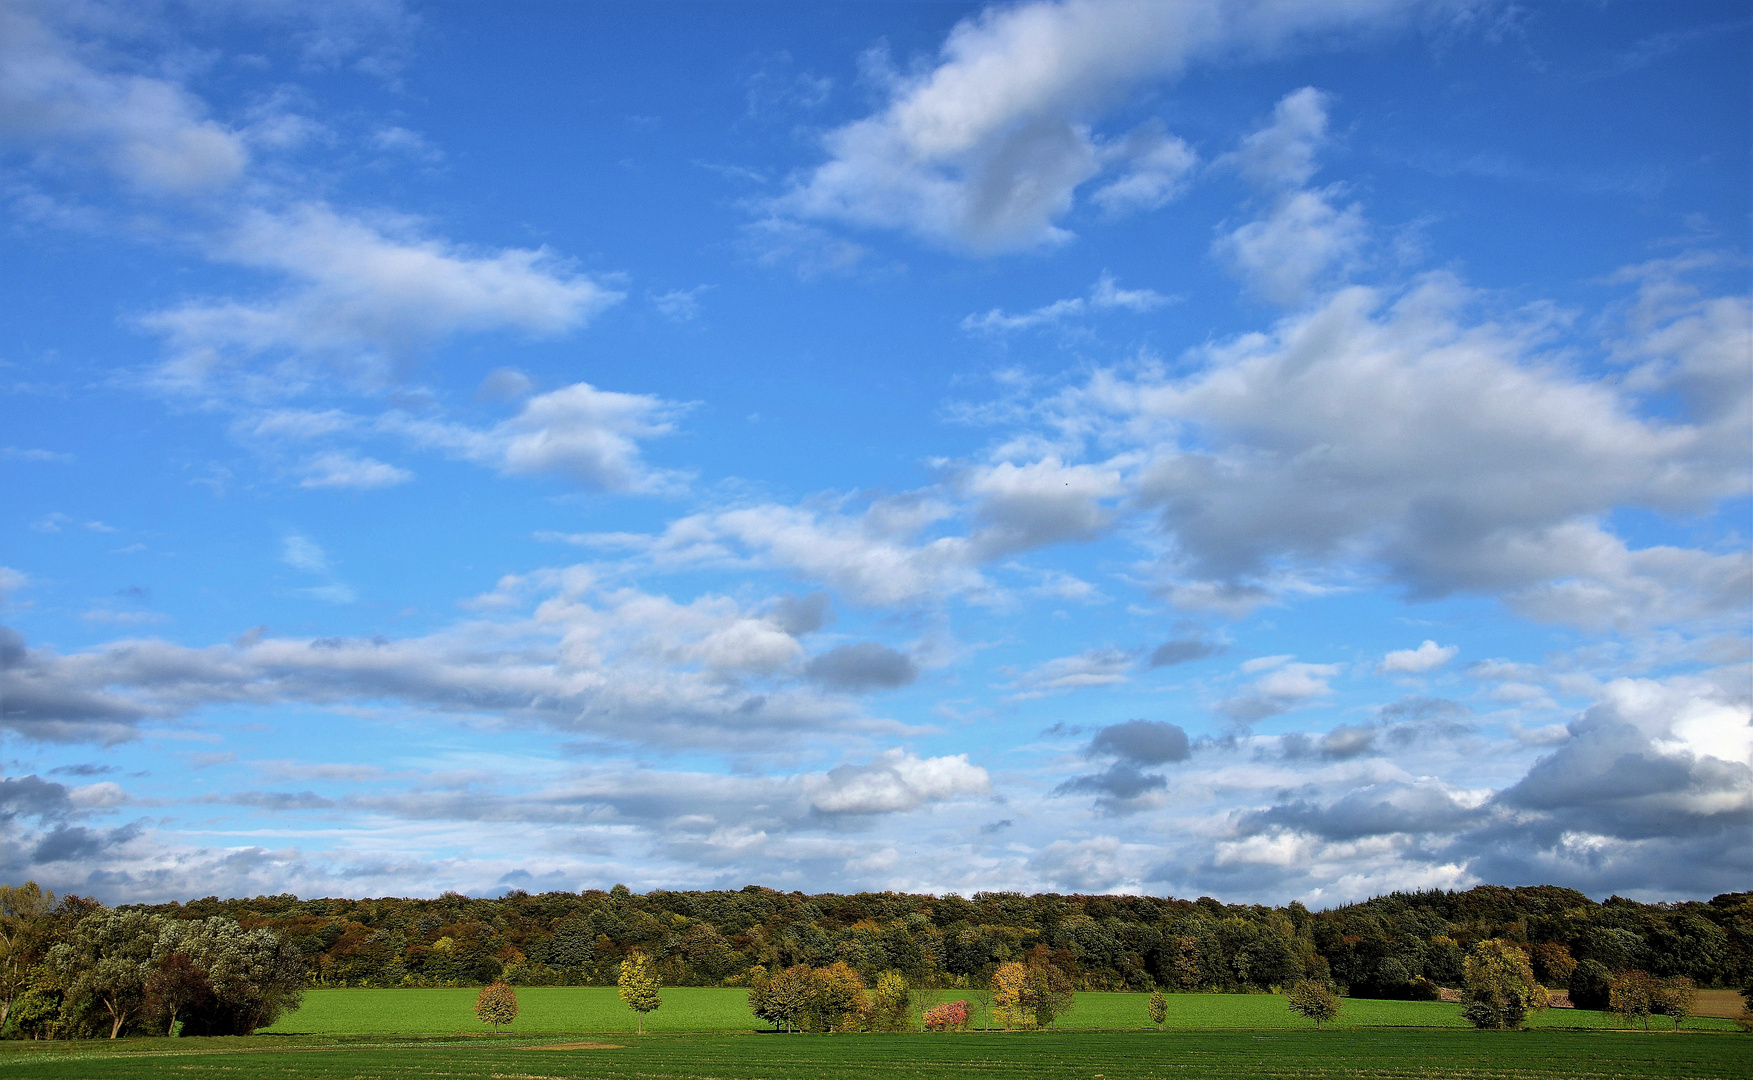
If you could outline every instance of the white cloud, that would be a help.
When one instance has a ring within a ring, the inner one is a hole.
[[[1051,659],[1026,670],[1004,669],[1014,677],[1006,686],[1016,692],[1007,696],[1006,701],[1021,701],[1081,689],[1114,685],[1130,681],[1129,672],[1136,662],[1135,653],[1111,648],[1090,649],[1077,655]]]
[[[1181,194],[1198,160],[1197,153],[1186,143],[1152,125],[1134,133],[1121,147],[1118,155],[1129,163],[1124,174],[1095,191],[1091,198],[1113,217],[1133,211],[1159,209]]]
[[[57,452],[34,448],[0,447],[0,460],[36,462],[52,462],[63,463],[75,460],[75,455],[69,453]]]
[[[294,568],[314,573],[326,572],[330,567],[325,553],[317,544],[305,537],[294,535],[285,538],[282,547],[282,561]]]
[[[486,430],[444,421],[419,419],[399,413],[387,414],[376,422],[377,430],[403,436],[415,443],[515,475],[558,474],[588,487],[619,491],[656,491],[672,489],[684,481],[678,474],[653,469],[641,459],[639,441],[670,433],[682,407],[651,396],[604,391],[585,383],[579,383],[525,399],[516,415]]]
[[[1250,661],[1242,665],[1243,672],[1265,671],[1239,695],[1217,702],[1215,710],[1237,723],[1246,724],[1286,712],[1309,700],[1326,696],[1332,692],[1328,681],[1342,672],[1342,665],[1292,662],[1289,657],[1274,656]]]
[[[1250,181],[1264,188],[1303,186],[1314,174],[1316,170],[1315,154],[1327,139],[1328,114],[1332,97],[1310,86],[1288,94],[1275,105],[1272,122],[1244,139],[1240,149],[1220,160],[1235,167]]]
[[[991,782],[985,769],[969,763],[965,754],[922,759],[901,750],[889,750],[863,766],[841,765],[823,775],[805,777],[804,787],[812,806],[823,813],[868,814],[911,811],[927,803],[987,794]]]
[[[1458,646],[1438,646],[1433,640],[1426,640],[1418,648],[1389,651],[1376,667],[1377,674],[1392,674],[1396,673],[1419,674],[1430,672],[1444,665],[1458,653]]]
[[[202,105],[177,84],[145,75],[102,73],[79,59],[73,46],[37,17],[32,5],[9,4],[0,8],[0,135],[30,145],[51,159],[91,160],[134,186],[151,191],[190,194],[227,186],[242,176],[250,156],[239,134],[205,117]]]
[[[295,359],[322,358],[358,385],[379,386],[395,378],[395,364],[415,348],[459,332],[509,329],[547,336],[573,329],[624,296],[573,272],[547,249],[508,249],[480,254],[423,235],[406,220],[369,221],[311,202],[284,212],[255,209],[244,212],[213,254],[218,260],[284,273],[290,284],[280,295],[263,301],[196,301],[147,315],[141,323],[169,340],[175,355],[158,372],[163,384],[195,393],[231,378],[237,391],[265,397],[295,390],[320,372],[304,364],[265,375],[231,374],[246,359],[265,353],[284,353]]]
[[[1102,171],[1105,158],[1087,124],[1139,81],[1176,75],[1190,59],[1222,52],[1270,49],[1306,34],[1327,34],[1384,26],[1425,3],[1376,0],[1345,4],[1221,3],[1215,0],[1162,4],[1066,0],[989,8],[957,24],[944,43],[936,66],[912,75],[890,74],[890,99],[879,112],[830,132],[824,140],[829,157],[772,205],[783,215],[906,230],[934,243],[985,252],[1061,243],[1071,235],[1055,222],[1071,208],[1076,188]],[[1179,151],[1161,148],[1107,190],[1112,205],[1144,205],[1170,197],[1180,168]]]
[[[299,485],[306,488],[327,488],[371,490],[394,486],[411,481],[415,475],[408,470],[367,457],[356,457],[348,453],[332,452],[317,455],[302,467],[305,474]]]
[[[1092,287],[1088,296],[1063,299],[1022,314],[1012,315],[996,307],[982,315],[969,315],[962,320],[961,327],[964,332],[995,334],[1052,325],[1095,311],[1123,309],[1138,313],[1144,313],[1175,301],[1176,297],[1166,296],[1149,289],[1121,289],[1112,274],[1103,273]]]
[[[9,595],[23,588],[28,584],[29,578],[23,572],[4,566],[0,566],[0,601],[7,599]]]

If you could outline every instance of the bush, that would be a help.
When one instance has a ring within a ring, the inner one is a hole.
[[[923,1025],[927,1031],[937,1032],[966,1030],[969,1020],[969,1003],[965,1000],[938,1004],[925,1011],[923,1018]]]

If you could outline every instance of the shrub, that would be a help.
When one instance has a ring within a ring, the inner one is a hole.
[[[969,1004],[965,999],[933,1006],[924,1013],[923,1024],[926,1030],[936,1032],[965,1030],[969,1021]]]
[[[1150,1020],[1161,1028],[1166,1023],[1167,1013],[1166,998],[1160,990],[1150,993],[1148,1005],[1148,1013]]]

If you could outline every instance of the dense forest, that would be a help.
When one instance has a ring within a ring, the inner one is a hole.
[[[516,985],[610,985],[626,954],[636,949],[656,961],[667,985],[746,985],[753,970],[845,962],[873,986],[881,972],[899,970],[913,987],[979,986],[1000,964],[1044,948],[1081,990],[1260,991],[1312,977],[1330,981],[1353,996],[1416,996],[1460,984],[1462,957],[1475,942],[1498,937],[1524,946],[1543,985],[1588,993],[1607,976],[1629,970],[1692,978],[1700,986],[1740,986],[1753,979],[1753,892],[1726,894],[1707,902],[1645,904],[1615,897],[1598,904],[1575,890],[1548,886],[1397,893],[1324,911],[1138,896],[978,893],[970,898],[889,893],[807,895],[752,886],[736,891],[634,893],[620,885],[612,889],[479,899],[449,893],[436,899],[301,899],[288,895],[153,906],[139,909],[170,919],[226,918],[247,930],[268,929],[303,956],[310,986],[472,986],[500,977]]]

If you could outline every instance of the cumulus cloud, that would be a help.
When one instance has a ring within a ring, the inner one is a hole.
[[[243,212],[212,253],[218,260],[284,275],[288,283],[280,295],[262,300],[193,301],[144,316],[142,326],[165,337],[174,353],[157,374],[165,386],[196,394],[224,388],[248,396],[279,396],[330,370],[365,388],[392,382],[411,351],[456,333],[506,329],[548,336],[576,328],[624,295],[570,271],[563,260],[543,248],[476,252],[424,235],[414,223],[403,219],[366,220],[314,202],[282,211],[253,209]],[[251,371],[244,362],[266,353],[288,360],[268,372]]]
[[[1217,654],[1223,647],[1199,637],[1183,637],[1170,640],[1155,648],[1149,656],[1148,663],[1151,668],[1173,666],[1198,660]]]
[[[907,654],[874,642],[860,642],[836,647],[811,659],[804,669],[806,677],[832,689],[851,692],[899,688],[910,684],[918,677],[918,665]]]
[[[1091,198],[1113,217],[1130,212],[1159,209],[1181,194],[1198,161],[1198,156],[1186,142],[1164,131],[1159,124],[1151,123],[1134,132],[1123,142],[1114,155],[1126,161],[1127,165],[1122,175],[1096,190]]]
[[[1097,773],[1074,777],[1055,788],[1055,794],[1092,794],[1097,796],[1097,807],[1108,813],[1128,813],[1148,808],[1148,797],[1167,790],[1168,782],[1162,774],[1144,772],[1143,768],[1189,760],[1191,745],[1184,730],[1177,725],[1160,721],[1134,720],[1101,728],[1084,749],[1085,757],[1109,757],[1117,759],[1106,769]]]
[[[826,814],[872,814],[911,811],[924,804],[986,794],[991,784],[986,769],[970,764],[965,754],[922,759],[901,750],[889,750],[863,766],[841,765],[825,774],[805,778],[805,790],[814,809]]]
[[[514,475],[557,474],[585,487],[618,491],[667,491],[684,482],[679,474],[653,468],[642,460],[639,442],[671,433],[682,407],[650,395],[604,391],[585,383],[578,383],[526,399],[515,415],[488,429],[397,413],[386,414],[375,423],[376,430],[405,437],[417,445],[431,448]]]
[[[1106,371],[1046,406],[1053,424],[1135,439],[1151,459],[1136,470],[1139,501],[1155,508],[1172,549],[1164,560],[1165,592],[1182,604],[1243,608],[1280,594],[1321,589],[1321,567],[1359,566],[1379,572],[1417,598],[1472,591],[1497,596],[1523,614],[1595,628],[1622,628],[1725,615],[1746,592],[1748,554],[1663,547],[1632,549],[1606,527],[1605,515],[1624,505],[1671,513],[1696,512],[1749,489],[1743,450],[1750,433],[1746,414],[1644,415],[1642,397],[1622,384],[1580,375],[1543,355],[1554,328],[1542,321],[1482,321],[1468,316],[1476,297],[1448,275],[1434,273],[1397,296],[1363,286],[1340,289],[1313,310],[1281,321],[1270,333],[1249,334],[1196,353],[1199,370],[1177,378],[1149,370],[1129,378]],[[1717,355],[1739,330],[1730,320],[1684,337],[1689,354]],[[1658,327],[1701,315],[1697,303]]]
[[[1113,159],[1131,160],[1131,170],[1103,189],[1112,208],[1160,203],[1171,196],[1185,157],[1166,140],[1131,154],[1107,154],[1090,131],[1089,122],[1140,81],[1173,76],[1194,58],[1241,50],[1271,49],[1310,34],[1328,36],[1389,25],[1424,3],[1383,0],[1351,5],[1193,2],[1170,4],[1113,3],[1106,0],[1067,0],[990,8],[957,24],[941,47],[937,64],[914,74],[890,73],[888,103],[875,114],[831,131],[824,140],[829,159],[800,179],[772,207],[784,216],[905,230],[930,242],[983,253],[1063,243],[1071,234],[1056,223],[1073,205],[1075,190]]]
[[[1378,674],[1424,674],[1444,666],[1458,653],[1458,646],[1440,646],[1432,640],[1426,639],[1418,648],[1389,651],[1375,669]]]
[[[1176,724],[1161,721],[1133,720],[1102,728],[1092,740],[1085,752],[1092,756],[1112,756],[1140,765],[1156,765],[1187,760],[1191,753],[1189,741],[1185,731]]]
[[[1238,723],[1247,724],[1289,711],[1308,700],[1325,696],[1330,693],[1328,681],[1342,671],[1342,665],[1292,662],[1290,657],[1266,657],[1243,665],[1243,671],[1266,670],[1242,693],[1218,702],[1215,707],[1217,712]]]

